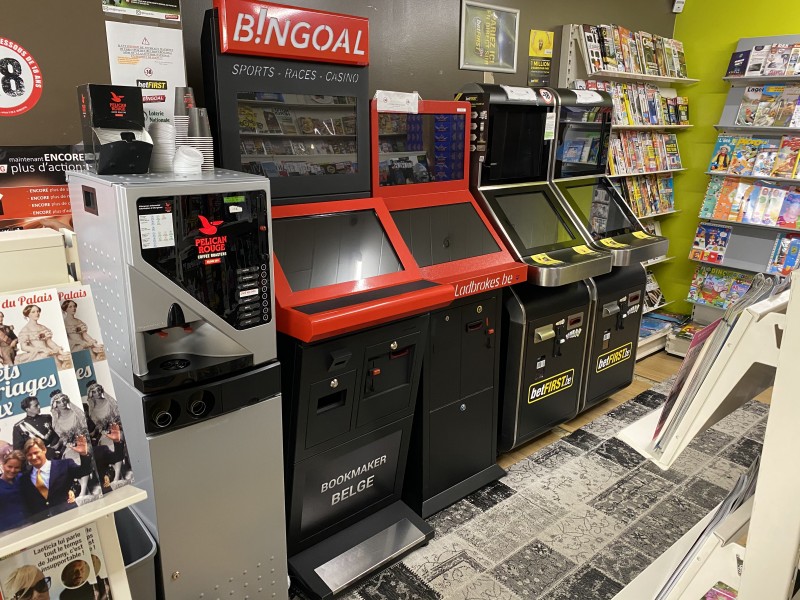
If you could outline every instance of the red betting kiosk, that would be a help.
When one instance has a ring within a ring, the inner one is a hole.
[[[447,307],[432,311],[404,488],[404,500],[425,518],[504,475],[504,471],[496,464],[502,294],[504,287],[527,280],[527,267],[515,261],[469,192],[468,163],[470,104],[465,102],[421,101],[411,114],[381,110],[381,101],[372,101],[373,194],[384,198],[393,219],[424,279],[453,285],[455,298]]]
[[[208,104],[212,106],[221,166],[265,173],[271,182],[276,314],[283,408],[288,567],[296,583],[314,598],[329,598],[433,537],[433,529],[401,500],[418,389],[429,328],[429,312],[453,301],[455,286],[424,277],[382,200],[370,197],[368,65],[368,23],[366,19],[258,2],[218,0],[206,16],[203,42]]]

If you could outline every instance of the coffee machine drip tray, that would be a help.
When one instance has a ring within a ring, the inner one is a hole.
[[[143,393],[151,393],[184,385],[201,382],[206,382],[210,379],[233,374],[239,371],[253,366],[252,356],[213,356],[185,353],[177,353],[158,357],[148,362],[148,372],[143,375],[134,375],[136,387]]]

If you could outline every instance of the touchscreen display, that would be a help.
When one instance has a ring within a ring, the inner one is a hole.
[[[419,266],[424,267],[498,252],[500,248],[470,202],[395,211],[392,215],[403,238]]]
[[[597,183],[591,183],[583,185],[559,186],[562,191],[589,230],[594,239],[599,239],[624,234],[636,229],[620,208],[611,191],[605,185]]]
[[[531,191],[517,194],[496,194],[494,198],[501,212],[504,219],[510,226],[525,249],[536,249],[561,244],[567,245],[576,239],[576,235],[562,219],[547,196],[542,191]]]
[[[286,218],[273,220],[273,246],[275,255],[281,266],[291,288],[295,292],[402,271],[403,267],[375,212],[371,210]]]

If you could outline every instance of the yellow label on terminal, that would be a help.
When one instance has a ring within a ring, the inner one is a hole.
[[[562,261],[555,259],[551,257],[546,253],[541,253],[530,256],[530,259],[534,262],[538,264],[545,265],[553,265],[562,264]]]
[[[590,249],[588,246],[584,245],[580,245],[572,248],[572,250],[579,254],[586,255],[592,254],[596,254],[598,253],[594,250]]]
[[[599,240],[599,242],[605,246],[611,248],[624,248],[628,247],[628,244],[621,243],[609,238]]]
[[[631,233],[633,236],[639,239],[651,239],[655,236],[652,236],[642,231],[636,231]]]

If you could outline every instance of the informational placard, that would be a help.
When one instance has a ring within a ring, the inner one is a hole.
[[[106,27],[111,78],[114,84],[141,87],[145,113],[149,122],[171,122],[174,112],[174,101],[175,87],[186,87],[186,74],[183,49],[182,31],[175,29],[108,21]]]
[[[536,30],[530,30],[529,41],[529,59],[528,82],[528,86],[549,86],[550,80],[553,51],[553,40],[554,32],[550,31]]]
[[[517,59],[517,44],[519,21],[519,10],[462,0],[460,51],[460,69],[512,73],[516,71]]]
[[[103,11],[107,13],[129,16],[150,18],[174,21],[180,21],[180,0],[102,0]]]
[[[26,112],[35,106],[41,97],[43,85],[43,74],[35,58],[23,47],[12,40],[0,36],[0,117],[14,117]]]

